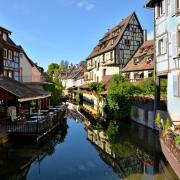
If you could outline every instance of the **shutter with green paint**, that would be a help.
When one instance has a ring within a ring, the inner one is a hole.
[[[175,0],[171,0],[170,2],[171,10],[171,16],[174,16],[175,14]]]
[[[172,33],[172,57],[177,57],[177,46],[176,37],[176,33]]]

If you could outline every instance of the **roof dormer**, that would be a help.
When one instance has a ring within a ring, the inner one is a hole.
[[[0,27],[0,35],[4,41],[7,41],[8,37],[11,33],[10,31],[2,27]]]

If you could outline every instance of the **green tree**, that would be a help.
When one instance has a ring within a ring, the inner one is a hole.
[[[68,68],[69,62],[66,60],[61,60],[59,64],[59,65],[56,63],[51,63],[48,67],[47,73],[52,79],[54,75],[56,76],[60,74],[62,71],[66,71]]]
[[[155,85],[154,78],[152,77],[148,77],[150,78],[146,78],[142,80],[138,83],[137,87],[139,90],[139,92],[137,93],[144,95],[154,95],[155,89]]]
[[[44,89],[50,92],[51,92],[51,104],[53,105],[57,105],[61,102],[61,98],[63,93],[64,87],[63,87],[61,82],[57,79],[53,79],[53,80],[52,84],[44,84]]]
[[[138,89],[131,83],[127,81],[126,82],[124,78],[121,74],[114,76],[111,84],[108,90],[107,98],[108,102],[108,106],[113,110],[115,115],[117,115],[117,118],[123,118],[129,116],[132,103],[132,96],[137,93]]]
[[[59,70],[59,65],[56,63],[51,63],[48,67],[47,74],[52,78],[54,74],[55,70],[56,72],[58,68]]]

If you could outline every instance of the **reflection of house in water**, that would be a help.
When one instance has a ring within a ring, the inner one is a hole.
[[[122,144],[116,148],[116,151],[121,152],[120,154],[115,153],[112,149],[113,149],[112,145],[108,142],[108,137],[102,132],[103,131],[99,132],[97,130],[93,130],[87,129],[88,135],[88,139],[94,144],[96,148],[99,152],[100,156],[105,162],[111,166],[116,173],[122,178],[128,177],[132,174],[142,174],[146,175],[150,174],[154,174],[155,170],[156,167],[157,169],[157,164],[155,163],[155,159],[135,145],[130,142],[130,140],[128,143],[122,141]],[[128,150],[126,149],[130,148],[128,153],[124,150]]]
[[[81,121],[80,122],[84,120],[85,120],[85,118],[83,114],[82,114],[78,111],[74,109],[68,109],[68,113],[67,113],[69,117],[77,121]]]
[[[28,173],[32,163],[34,162],[39,164],[39,174],[40,172],[40,168],[41,162],[46,156],[50,156],[54,153],[56,145],[62,143],[64,140],[67,133],[67,124],[65,120],[64,126],[60,130],[56,132],[56,135],[54,135],[48,139],[44,143],[37,145],[28,144],[26,145],[17,145],[10,147],[4,148],[0,148],[0,175],[1,179],[12,179],[10,180],[17,179],[26,179],[26,177]]]

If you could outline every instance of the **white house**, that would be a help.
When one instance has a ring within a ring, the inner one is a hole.
[[[157,109],[162,109],[161,105],[162,97],[161,91],[162,85],[162,79],[167,79],[167,111],[171,119],[174,124],[180,124],[180,109],[179,111],[180,103],[180,0],[151,0],[145,5],[150,8],[154,8],[155,36],[155,40],[156,62],[155,67],[156,65],[157,85]]]

